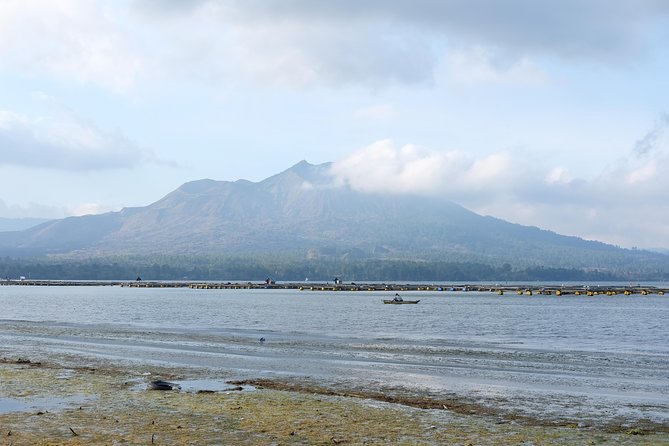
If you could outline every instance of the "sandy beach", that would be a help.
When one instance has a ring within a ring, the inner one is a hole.
[[[308,445],[343,444],[457,444],[461,445],[548,444],[621,444],[648,445],[669,444],[669,433],[665,426],[649,425],[596,427],[584,425],[550,425],[526,418],[504,416],[469,405],[458,405],[456,401],[446,402],[414,399],[386,398],[377,393],[334,391],[304,383],[275,380],[260,382],[230,382],[202,371],[151,366],[134,368],[122,367],[103,361],[75,366],[75,358],[6,358],[0,360],[0,445],[176,444],[236,444],[259,445],[302,444]],[[149,383],[156,378],[182,384],[182,389],[175,391],[149,390]]]

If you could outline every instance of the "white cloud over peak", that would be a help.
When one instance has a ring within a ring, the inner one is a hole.
[[[347,185],[356,190],[373,193],[387,192],[405,194],[438,195],[455,199],[464,195],[469,196],[477,191],[486,190],[492,185],[504,189],[509,180],[508,172],[511,167],[511,159],[507,153],[495,153],[480,159],[475,159],[459,151],[440,152],[423,148],[412,143],[397,148],[391,140],[381,140],[361,149],[343,160],[333,163],[331,172],[337,183]]]
[[[368,193],[418,194],[439,197],[453,201],[484,215],[492,215],[510,221],[550,229],[563,234],[581,236],[627,246],[658,247],[666,245],[665,239],[658,239],[658,234],[669,236],[669,207],[666,203],[666,192],[669,188],[669,145],[655,145],[654,150],[640,158],[633,149],[627,157],[617,160],[586,178],[578,178],[565,166],[529,165],[523,154],[512,151],[498,152],[477,158],[458,151],[436,151],[409,144],[399,147],[389,140],[380,140],[333,164],[330,172],[337,184]]]

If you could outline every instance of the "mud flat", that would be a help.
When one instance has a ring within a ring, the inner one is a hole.
[[[76,365],[66,358],[2,358],[0,362],[0,445],[180,444],[313,445],[351,444],[502,445],[531,444],[535,445],[562,444],[586,445],[609,444],[650,445],[669,444],[669,433],[665,426],[651,425],[593,427],[585,425],[549,425],[529,419],[498,416],[492,411],[478,411],[476,407],[452,402],[439,406],[435,402],[386,398],[379,394],[335,392],[312,385],[275,381],[227,382],[225,377],[213,376],[207,371],[150,366],[133,368],[121,367],[105,362]],[[148,391],[150,380],[163,379],[182,385],[179,391]]]

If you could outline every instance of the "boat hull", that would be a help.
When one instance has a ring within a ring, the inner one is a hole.
[[[407,304],[416,304],[421,301],[419,300],[409,300],[397,301],[390,299],[392,300],[383,300],[383,303],[386,304],[392,304],[396,305]]]

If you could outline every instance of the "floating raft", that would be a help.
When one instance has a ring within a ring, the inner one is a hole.
[[[346,292],[365,291],[420,292],[495,293],[499,295],[548,296],[574,295],[581,296],[648,295],[663,295],[669,292],[669,288],[641,285],[605,285],[601,286],[583,285],[570,285],[560,286],[535,284],[531,285],[521,284],[490,285],[486,284],[412,284],[360,283],[338,284],[314,282],[283,282],[279,283],[253,282],[208,282],[186,281],[82,281],[60,280],[29,280],[0,280],[0,286],[114,286],[134,288],[179,288],[202,289],[291,289],[303,291],[342,291]]]

